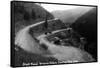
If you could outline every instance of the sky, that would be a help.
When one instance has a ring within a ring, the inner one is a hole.
[[[97,5],[99,0],[18,0],[21,1],[30,1],[43,2],[50,2],[54,3],[52,2],[57,3],[63,3],[76,4],[82,4],[93,5]]]
[[[76,4],[89,5],[97,5],[98,4],[98,0],[27,0],[25,1],[30,1],[41,2],[45,2],[58,3],[63,3],[72,4]],[[69,6],[63,5],[59,5],[45,4],[41,4],[41,6],[50,12],[57,10],[64,10],[76,8],[79,6]],[[22,0],[24,1],[26,0]]]
[[[42,4],[40,5],[48,11],[51,12],[57,10],[66,10],[76,8],[80,6],[75,6],[67,5],[63,5],[51,4]]]

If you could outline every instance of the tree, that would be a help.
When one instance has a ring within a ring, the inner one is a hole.
[[[30,14],[26,11],[25,10],[24,16],[24,20],[29,20],[30,18]]]
[[[36,19],[36,15],[34,10],[32,8],[32,19]]]

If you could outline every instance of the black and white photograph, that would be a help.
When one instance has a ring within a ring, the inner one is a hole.
[[[51,65],[70,64],[74,64],[87,63],[96,62],[98,61],[97,52],[98,45],[97,42],[97,24],[98,26],[97,19],[97,9],[98,9],[96,5],[90,5],[72,4],[59,3],[41,2],[37,2],[31,1],[33,2],[23,1],[11,1],[11,44],[11,66],[13,67],[17,67],[36,66]]]

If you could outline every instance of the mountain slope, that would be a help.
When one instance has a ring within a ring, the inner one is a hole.
[[[12,17],[12,23],[16,24],[15,25],[15,32],[17,32],[24,27],[28,25],[33,24],[37,22],[45,20],[45,19],[47,15],[47,19],[53,19],[54,18],[52,14],[51,14],[46,10],[38,4],[34,3],[21,2],[17,1],[13,1],[11,6],[12,10],[11,9]]]
[[[74,30],[75,30],[81,35],[87,39],[87,45],[85,46],[85,50],[92,54],[96,60],[97,56],[97,8],[94,8],[92,9],[79,18],[71,25]]]
[[[91,9],[93,7],[84,7],[82,6],[80,7],[68,10],[60,10],[54,11],[51,13],[55,16],[54,17],[58,18],[65,23],[71,23],[75,21],[76,19],[77,21],[77,17],[78,18]]]
[[[95,39],[89,39],[92,40],[97,40],[93,37],[96,35],[97,27],[97,8],[94,8],[92,9],[79,18],[72,24],[72,26],[74,29],[75,30],[81,33],[82,31],[83,33],[85,29],[86,31],[84,32],[87,32],[91,34],[91,32],[93,36],[89,37],[91,38],[91,37]],[[84,35],[86,34],[81,34]],[[89,34],[89,36],[90,36],[90,35]]]

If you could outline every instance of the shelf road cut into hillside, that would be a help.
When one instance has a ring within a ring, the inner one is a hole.
[[[36,37],[39,41],[38,43],[29,33],[29,29],[34,27],[45,22],[46,21],[43,21],[41,22],[27,26],[19,31],[16,35],[15,40],[15,44],[17,45],[26,51],[30,53],[38,54],[46,57],[52,57],[58,59],[58,61],[66,61],[79,62],[83,62],[94,61],[94,60],[91,55],[84,51],[83,51],[80,49],[70,46],[71,47],[67,46],[58,46],[54,44],[49,42],[45,37],[47,35],[43,34],[42,34],[37,37]],[[42,49],[40,44],[43,44],[47,46],[49,48],[46,50]],[[57,19],[53,19],[51,20],[55,20]],[[50,21],[49,19],[48,21]]]

